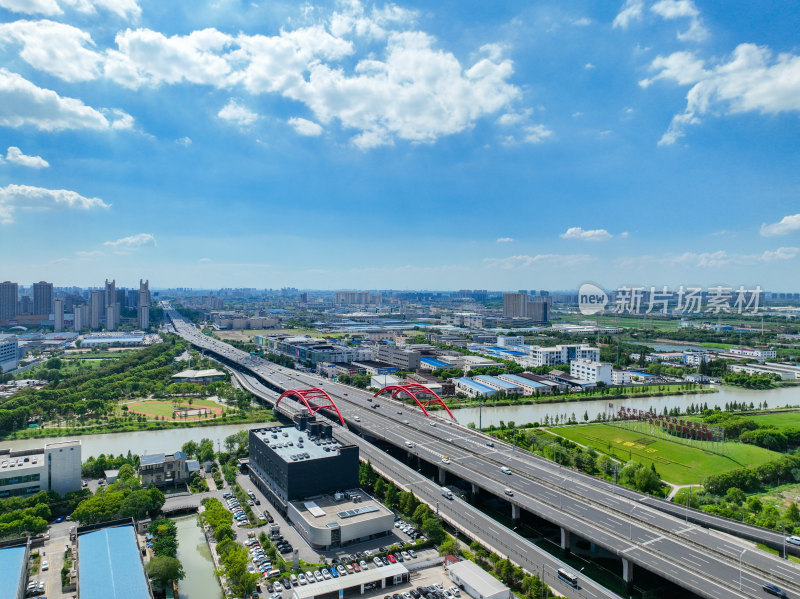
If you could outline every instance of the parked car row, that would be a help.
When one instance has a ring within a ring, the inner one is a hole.
[[[387,566],[392,563],[407,561],[416,558],[416,552],[412,549],[406,550],[388,554],[384,557],[377,556],[373,558],[373,561],[378,567]]]
[[[44,593],[45,585],[44,581],[32,581],[28,583],[26,590],[26,595],[29,596],[36,595],[40,595]]]
[[[248,540],[246,544],[249,550],[250,557],[253,564],[248,570],[253,573],[258,572],[265,578],[270,578],[279,575],[280,571],[272,567],[271,561],[265,552],[258,540],[253,538]]]
[[[402,593],[395,593],[392,595],[386,595],[383,599],[454,599],[461,596],[460,590],[456,587],[452,586],[446,589],[440,584],[436,584],[431,586],[419,587],[410,591]]]
[[[416,540],[422,536],[420,532],[415,529],[413,525],[404,521],[398,518],[395,522],[394,526],[409,536],[412,540]]]
[[[232,513],[237,526],[241,527],[246,525],[249,523],[249,519],[241,506],[241,505],[234,495],[230,493],[225,493],[223,497],[229,509]]]

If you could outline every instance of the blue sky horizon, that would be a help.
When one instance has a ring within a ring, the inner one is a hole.
[[[800,119],[800,7],[787,3],[730,4],[687,0],[640,0],[519,3],[346,1],[302,4],[231,0],[0,0],[0,249],[6,257],[0,279],[97,287],[108,277],[129,288],[148,278],[153,288],[458,289],[575,289],[587,281],[609,289],[620,286],[743,285],[777,291],[800,291]]]

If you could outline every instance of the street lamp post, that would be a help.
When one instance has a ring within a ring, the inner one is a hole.
[[[783,537],[783,559],[787,559],[786,548],[786,542],[785,527],[781,526],[782,533]]]

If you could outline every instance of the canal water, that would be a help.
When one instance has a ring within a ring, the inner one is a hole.
[[[83,462],[91,456],[96,457],[100,454],[126,455],[128,451],[139,454],[170,453],[177,452],[186,441],[193,440],[199,442],[203,437],[213,440],[216,450],[218,443],[223,447],[226,436],[242,431],[276,424],[268,421],[268,423],[253,423],[159,430],[126,432],[118,433],[0,441],[0,448],[22,449],[39,448],[48,442],[74,440],[80,440],[82,445],[81,457]]]
[[[222,592],[214,573],[214,566],[211,558],[210,551],[195,515],[191,515],[174,519],[177,529],[178,550],[177,557],[182,564],[186,576],[179,584],[179,599],[222,599]]]
[[[645,410],[651,408],[658,413],[677,407],[683,410],[691,404],[708,403],[709,407],[720,406],[733,402],[745,402],[757,405],[766,401],[769,407],[800,406],[800,386],[758,391],[724,386],[716,393],[673,395],[654,397],[609,399],[605,398],[557,403],[511,406],[459,408],[452,411],[457,420],[465,425],[471,422],[484,427],[510,421],[520,424],[532,422],[543,422],[546,414],[552,420],[557,414],[568,418],[574,413],[578,421],[583,421],[584,412],[588,412],[589,419],[594,419],[606,410],[609,403],[613,403],[615,407],[627,407]],[[178,450],[186,441],[193,440],[198,441],[205,437],[212,439],[215,445],[224,443],[225,437],[242,430],[273,425],[275,423],[250,423],[244,424],[152,431],[145,431],[66,437],[60,440],[78,439],[82,444],[82,460],[101,453],[117,455],[131,452],[140,454],[171,453]],[[24,449],[41,447],[45,442],[54,441],[60,438],[0,441],[0,448]]]
[[[583,421],[584,412],[587,412],[590,420],[607,411],[609,403],[613,403],[616,411],[619,407],[627,407],[645,410],[652,408],[657,413],[662,413],[665,407],[669,410],[676,407],[682,410],[692,404],[707,403],[712,409],[715,405],[724,408],[725,403],[742,402],[757,404],[767,401],[769,407],[800,406],[800,387],[784,387],[768,390],[752,390],[724,386],[716,393],[673,395],[659,397],[625,398],[610,399],[606,398],[559,403],[510,406],[462,408],[451,410],[459,423],[466,425],[472,423],[485,427],[511,421],[517,425],[535,422],[543,422],[546,415],[552,420],[557,415],[569,417],[574,413],[579,422]]]

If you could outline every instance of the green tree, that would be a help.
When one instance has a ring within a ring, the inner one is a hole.
[[[440,556],[452,555],[456,556],[460,555],[460,546],[457,540],[451,537],[450,537],[445,540],[439,545],[438,552]]]
[[[199,448],[198,444],[195,441],[191,440],[183,444],[181,451],[185,454],[190,458],[196,456]]]
[[[440,521],[436,517],[432,517],[422,522],[421,530],[425,536],[436,544],[441,543],[445,536],[445,532]]]
[[[152,580],[161,588],[165,588],[170,581],[175,580],[181,580],[185,577],[185,573],[179,560],[173,557],[165,556],[155,556],[146,566],[146,570],[149,577]]]

